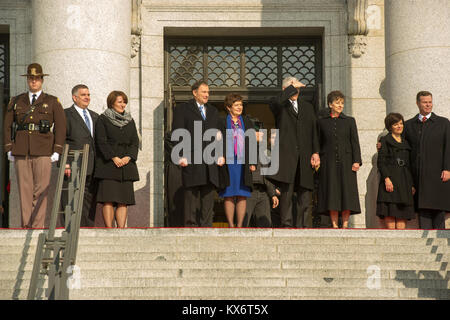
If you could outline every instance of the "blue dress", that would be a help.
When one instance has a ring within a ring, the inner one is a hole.
[[[236,196],[249,197],[251,196],[251,189],[244,185],[244,164],[239,164],[237,160],[237,156],[238,155],[234,154],[234,163],[228,163],[226,164],[228,168],[229,174],[230,185],[221,192],[219,194],[220,197],[232,197]],[[231,122],[231,117],[229,114],[226,121],[227,123],[227,129],[232,129]],[[244,122],[241,116],[240,117],[241,129],[245,132]]]

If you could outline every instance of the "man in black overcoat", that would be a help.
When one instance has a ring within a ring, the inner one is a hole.
[[[292,202],[292,195],[295,189],[297,192],[297,217],[295,227],[304,227],[304,221],[308,221],[312,213],[312,191],[314,187],[314,181],[313,177],[314,169],[320,167],[319,147],[315,113],[312,105],[299,97],[300,88],[305,86],[294,77],[289,77],[283,80],[282,92],[270,101],[270,108],[274,115],[276,126],[279,131],[276,141],[279,149],[279,168],[278,173],[270,177],[281,188],[280,205],[281,227],[293,227]]]
[[[419,216],[419,222],[422,229],[445,229],[445,212],[450,212],[450,123],[447,118],[441,117],[432,112],[432,94],[426,91],[422,91],[417,94],[416,101],[420,113],[409,120],[405,124],[404,136],[412,148],[411,153],[411,163],[412,173],[416,190],[415,199],[415,206]]]
[[[88,108],[90,103],[90,94],[89,89],[86,85],[80,84],[73,87],[72,92],[72,99],[74,103],[71,107],[64,109],[66,120],[66,143],[69,144],[69,150],[82,150],[85,144],[89,144],[89,153],[83,204],[82,215],[80,225],[82,227],[94,227],[96,204],[96,183],[94,178],[95,156],[96,152],[95,148],[94,135],[95,125],[98,118],[98,114]],[[65,180],[64,185],[67,186],[68,178],[71,174],[70,167],[70,156],[67,161],[65,173],[67,178]],[[67,201],[67,192],[63,191],[62,201],[63,211]]]
[[[219,187],[219,176],[218,165],[222,166],[224,163],[224,158],[220,157],[217,163],[207,164],[203,156],[203,152],[209,142],[203,140],[203,135],[207,129],[218,129],[219,115],[218,111],[213,105],[208,104],[209,94],[209,89],[208,84],[203,81],[199,81],[192,86],[192,91],[194,98],[185,103],[179,105],[174,108],[172,131],[173,133],[178,129],[185,129],[189,133],[191,142],[191,151],[184,155],[180,155],[178,163],[182,168],[182,182],[184,189],[184,222],[186,227],[212,227],[213,219],[214,193],[214,189]],[[194,154],[197,153],[202,155],[200,159],[196,159]],[[194,135],[195,127],[199,128]]]

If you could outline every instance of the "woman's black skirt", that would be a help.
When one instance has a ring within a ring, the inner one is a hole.
[[[399,219],[403,219],[410,220],[415,218],[414,206],[404,205],[395,203],[377,202],[376,215],[382,219],[386,217],[394,217]]]
[[[133,181],[125,181],[121,182],[116,180],[105,180],[107,179],[99,181],[97,196],[97,202],[103,203],[110,202],[115,204],[119,204],[134,205],[135,201]]]

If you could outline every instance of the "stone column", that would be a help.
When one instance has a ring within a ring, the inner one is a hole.
[[[85,84],[90,88],[91,96],[91,109],[101,113],[106,107],[106,96],[113,90],[122,90],[129,96],[130,78],[131,9],[131,2],[127,0],[34,0],[32,4],[33,60],[41,64],[45,72],[51,75],[45,79],[44,90],[59,97],[64,107],[72,105],[71,88],[75,85],[81,83]]]
[[[442,116],[450,117],[450,96],[448,92],[448,83],[450,83],[450,8],[448,0],[404,0],[400,1],[385,1],[386,55],[386,76],[388,92],[387,107],[387,112],[401,112],[407,120],[419,112],[415,102],[415,98],[418,91],[425,90],[432,92],[435,112]]]
[[[43,66],[44,72],[51,75],[44,80],[44,91],[57,96],[65,109],[72,105],[71,90],[76,84],[85,84],[90,88],[91,98],[90,109],[101,113],[107,108],[106,99],[109,93],[114,90],[120,90],[130,96],[130,66],[131,44],[131,1],[127,0],[33,0],[32,5],[32,26],[33,62],[38,62]],[[46,226],[48,226],[53,199],[55,185],[51,183],[51,189],[49,193],[49,207],[47,211]],[[57,167],[53,165],[52,176],[52,181],[56,181]],[[101,216],[101,206],[97,206],[97,216]]]
[[[448,83],[450,83],[450,8],[448,0],[404,0],[400,1],[385,1],[386,55],[387,105],[387,112],[400,112],[407,120],[418,113],[415,97],[418,91],[425,90],[432,92],[433,96],[433,111],[438,115],[450,118],[450,96],[448,90]],[[450,225],[450,213],[447,213],[447,229]]]
[[[345,103],[345,113],[354,117],[357,125],[362,159],[363,164],[357,174],[359,196],[362,213],[357,215],[352,215],[350,219],[350,226],[354,228],[377,228],[381,227],[379,220],[376,216],[376,198],[379,184],[376,163],[376,142],[379,135],[383,131],[386,106],[383,97],[383,82],[385,75],[384,31],[382,21],[383,1],[377,0],[351,0],[347,1],[348,9],[348,35],[347,78],[348,82]]]

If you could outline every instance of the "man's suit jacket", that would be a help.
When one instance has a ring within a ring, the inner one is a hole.
[[[84,120],[76,110],[74,104],[70,107],[65,109],[64,110],[66,117],[66,143],[69,144],[69,150],[82,150],[85,144],[89,144],[89,155],[87,171],[87,175],[92,175],[94,170],[95,164],[95,156],[96,152],[95,147],[95,143],[94,139],[89,130]],[[95,125],[97,121],[98,117],[97,113],[93,111],[88,109],[88,111],[92,119],[92,128],[95,137]]]
[[[298,110],[298,115],[294,110],[289,98],[296,93],[296,89],[291,85],[283,90],[278,97],[273,98],[270,102],[269,106],[274,115],[277,130],[279,128],[279,134],[276,139],[279,147],[279,170],[276,175],[268,177],[276,181],[287,183],[295,183],[296,172],[297,166],[300,171],[300,180],[296,186],[311,190],[314,188],[313,169],[311,166],[311,157],[313,153],[319,153],[319,147],[315,112],[313,106],[309,103],[300,99],[297,100]]]
[[[216,108],[212,105],[207,103],[205,106],[206,112],[206,120],[203,120],[202,116],[195,100],[191,99],[186,103],[180,104],[174,108],[173,121],[172,130],[181,129],[185,129],[190,133],[191,141],[191,151],[187,157],[190,158],[190,162],[187,167],[182,168],[182,179],[184,187],[193,187],[207,185],[210,181],[215,187],[219,187],[219,179],[218,166],[215,164],[208,165],[203,162],[203,151],[210,142],[201,142],[204,132],[209,129],[218,129],[219,114]],[[194,159],[195,147],[201,147],[201,153],[202,155],[201,164],[194,164]],[[201,123],[201,136],[194,136],[194,122]],[[194,143],[194,139],[201,143]]]

